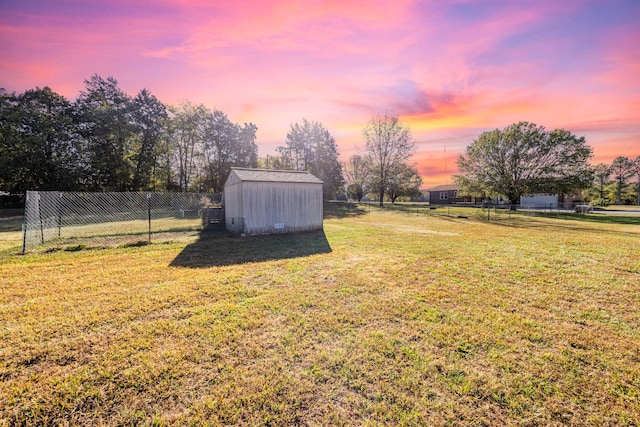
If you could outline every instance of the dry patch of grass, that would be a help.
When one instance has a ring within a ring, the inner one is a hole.
[[[634,205],[612,205],[602,208],[603,210],[608,211],[639,211],[640,209],[638,206]]]
[[[457,425],[519,424],[528,425],[640,425],[640,225],[518,215],[488,224],[469,209],[466,219],[442,215],[400,214],[391,210],[336,212],[325,223],[325,233],[241,238],[219,234],[185,242],[169,240],[148,246],[29,254],[0,260],[0,424],[200,425],[204,424]]]

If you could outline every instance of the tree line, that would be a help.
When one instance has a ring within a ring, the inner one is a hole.
[[[418,194],[421,180],[416,170],[406,162],[415,149],[409,130],[399,124],[398,117],[389,114],[374,116],[364,129],[365,151],[354,156],[343,169],[334,137],[321,123],[305,120],[291,125],[283,145],[278,147],[275,154],[259,158],[256,142],[257,126],[252,123],[234,124],[224,112],[186,101],[177,106],[165,105],[145,88],[132,97],[120,88],[116,79],[95,75],[84,82],[85,86],[73,102],[48,87],[32,89],[20,94],[9,93],[0,88],[0,193],[23,198],[27,190],[84,191],[175,191],[222,192],[225,180],[231,167],[263,168],[308,171],[324,181],[324,197],[328,199],[345,193],[345,172],[350,196],[360,200],[367,191],[381,201],[388,199],[394,202],[398,197]],[[357,172],[351,167],[358,162]]]
[[[584,199],[598,205],[606,205],[614,201],[618,204],[640,204],[640,156],[634,160],[622,156],[615,159],[610,165],[602,163],[593,166],[589,162],[593,155],[593,149],[587,145],[584,137],[577,137],[564,129],[547,130],[543,127],[529,122],[519,122],[500,129],[482,133],[459,157],[457,162],[459,173],[454,178],[465,194],[492,197],[503,196],[512,204],[519,204],[520,196],[537,193],[568,194],[582,191]],[[637,177],[635,192],[629,181]]]
[[[415,151],[415,145],[409,129],[401,124],[397,115],[386,113],[373,115],[363,130],[365,145],[364,150],[352,155],[344,165],[340,164],[334,139],[321,123],[304,121],[300,124],[292,125],[287,136],[286,145],[277,148],[277,155],[266,159],[264,166],[268,168],[300,170],[308,170],[324,181],[325,185],[324,192],[326,198],[340,197],[360,201],[366,196],[383,206],[385,199],[395,203],[399,197],[409,198],[422,196],[420,189],[422,180],[416,168],[408,162]]]
[[[598,163],[593,167],[594,181],[593,186],[587,190],[586,194],[592,204],[600,206],[606,206],[614,203],[618,205],[628,205],[635,204],[640,205],[640,155],[634,159],[624,156],[618,156],[610,164],[604,163]]]
[[[364,198],[395,203],[400,198],[419,198],[422,179],[410,160],[415,151],[415,145],[409,129],[401,124],[397,115],[387,113],[374,115],[363,129],[365,147],[341,165],[335,139],[322,123],[305,120],[291,125],[283,145],[278,147],[275,154],[259,158],[256,142],[257,126],[252,123],[234,124],[222,111],[186,101],[177,106],[165,105],[146,89],[133,96],[126,94],[115,79],[95,75],[85,81],[85,87],[73,103],[47,87],[28,90],[21,94],[9,93],[0,88],[0,193],[23,197],[27,190],[87,191],[177,191],[222,192],[230,167],[257,167],[311,172],[324,182],[324,198],[329,199],[341,196],[360,201]],[[517,205],[521,195],[539,192],[568,194],[582,189],[586,200],[598,205],[640,203],[640,158],[617,157],[611,164],[589,165],[593,151],[584,140],[563,129],[549,130],[531,123],[522,122],[483,133],[458,158],[459,175],[453,176],[465,193],[472,195],[502,196]]]
[[[117,80],[96,75],[85,81],[85,87],[73,103],[48,87],[28,90],[21,94],[9,93],[0,88],[0,192],[21,198],[29,190],[91,191],[184,191],[221,192],[230,167],[248,167],[269,166],[282,169],[309,170],[325,181],[325,196],[331,197],[343,186],[342,171],[335,140],[320,123],[306,121],[292,125],[284,147],[279,148],[279,155],[260,159],[256,142],[257,125],[251,123],[235,124],[222,111],[186,101],[177,106],[165,105],[144,88],[135,96],[127,95],[119,86]]]
[[[96,191],[220,191],[230,165],[252,167],[257,167],[256,127],[253,123],[235,124],[222,112],[186,102],[176,107],[164,105],[145,88],[133,97],[120,90],[117,80],[96,75],[85,81],[85,88],[73,103],[47,87],[28,90],[21,94],[0,93],[0,190],[15,195],[23,194],[28,190]]]

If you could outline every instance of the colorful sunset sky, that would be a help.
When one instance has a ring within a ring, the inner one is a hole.
[[[563,128],[585,138],[594,149],[594,162],[609,162],[619,154],[634,158],[640,154],[640,0],[451,0],[230,1],[186,0],[3,0],[0,4],[0,87],[15,93],[46,85],[72,101],[84,87],[84,81],[94,75],[116,78],[124,91],[133,96],[145,87],[166,104],[176,105],[185,100],[223,110],[234,123],[252,122],[257,125],[260,155],[272,154],[278,145],[283,145],[290,125],[305,119],[321,122],[336,138],[342,161],[364,146],[362,129],[373,114],[388,112],[399,115],[403,124],[410,128],[418,149],[413,159],[422,175],[425,188],[449,182],[456,171],[456,157],[484,131],[504,127],[517,121],[529,121],[550,129]]]

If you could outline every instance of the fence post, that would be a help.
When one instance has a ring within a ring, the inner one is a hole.
[[[24,256],[26,249],[26,235],[27,231],[26,220],[25,221],[22,225],[23,236],[22,243],[22,253]]]
[[[38,213],[40,226],[41,242],[43,245],[44,243],[44,235],[43,228],[42,211],[40,203],[41,198],[39,193],[37,193],[37,199]]]
[[[147,193],[147,201],[148,221],[148,242],[151,243],[151,193]]]
[[[58,221],[58,238],[61,238],[61,227],[62,209],[62,205],[63,193],[59,191],[59,197],[60,199],[57,207]]]
[[[26,191],[25,206],[25,210],[23,219],[22,232],[23,230],[22,247],[22,254],[24,255],[26,251],[26,240],[28,219],[29,207],[30,191]]]

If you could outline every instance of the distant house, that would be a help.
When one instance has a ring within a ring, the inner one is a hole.
[[[225,222],[227,230],[234,233],[258,234],[287,233],[320,229],[323,227],[323,181],[307,172],[236,168],[232,168],[225,183],[224,193]]]
[[[572,209],[574,205],[582,201],[582,193],[579,192],[574,194],[559,194],[537,193],[520,197],[520,208],[541,209]]]
[[[429,194],[428,200],[430,204],[473,204],[481,202],[481,198],[461,195],[457,184],[447,184],[443,185],[437,186],[427,190]]]

